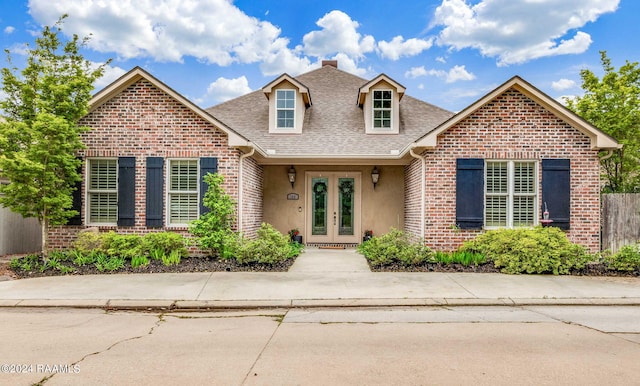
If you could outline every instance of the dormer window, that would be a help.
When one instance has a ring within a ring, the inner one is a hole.
[[[280,89],[276,91],[277,121],[275,126],[279,129],[293,129],[295,126],[295,104],[296,94],[295,90]]]
[[[384,135],[400,133],[400,102],[406,89],[401,85],[382,73],[377,77],[363,85],[359,90],[357,102],[359,107],[363,109],[365,128],[365,134],[380,134]]]
[[[390,90],[373,90],[373,125],[374,129],[390,129],[392,126],[392,98],[393,92]]]

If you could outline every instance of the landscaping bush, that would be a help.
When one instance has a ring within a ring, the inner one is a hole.
[[[103,237],[103,249],[109,257],[120,257],[129,260],[144,253],[142,249],[142,236],[135,234],[119,234],[112,232],[105,233]]]
[[[152,255],[152,250],[157,257],[157,259],[161,259],[161,253],[168,255],[175,251],[178,253],[181,258],[188,257],[187,240],[181,234],[170,232],[158,232],[156,233],[149,233],[143,236],[142,240],[141,249],[145,255]]]
[[[464,266],[469,266],[473,265],[478,266],[486,263],[487,259],[485,255],[481,253],[474,252],[463,250],[459,251],[451,252],[436,252],[433,261],[444,264],[460,264]]]
[[[612,270],[627,271],[632,271],[636,270],[640,271],[640,244],[625,245],[615,254],[605,257],[604,261],[608,269]]]
[[[460,251],[482,254],[494,262],[495,268],[500,268],[503,273],[515,274],[524,273],[538,273],[569,274],[571,269],[582,269],[591,258],[582,246],[570,242],[564,232],[555,227],[544,227],[526,228],[490,230],[470,241],[464,243]]]
[[[72,247],[84,255],[86,255],[96,250],[103,251],[103,237],[104,233],[95,232],[89,231],[84,231],[79,233],[75,241],[73,242]]]
[[[232,233],[231,226],[234,220],[235,208],[235,204],[229,195],[223,190],[222,186],[224,179],[222,175],[209,173],[204,176],[204,181],[208,184],[208,188],[203,198],[203,205],[209,209],[209,211],[190,223],[189,230],[196,238],[198,245],[204,250],[210,252],[212,256],[219,256],[225,247],[225,242],[230,242],[229,234]]]
[[[410,235],[402,231],[392,228],[390,232],[384,235],[377,237],[373,237],[359,245],[357,250],[367,258],[373,266],[379,266],[390,265],[394,263],[400,263],[404,265],[419,265],[433,257],[433,252],[421,242],[412,241]]]
[[[272,264],[286,260],[295,256],[300,252],[300,247],[291,242],[289,237],[279,232],[270,224],[263,223],[257,233],[257,239],[253,240],[242,240],[237,251],[236,260],[242,264],[253,263],[268,264]]]

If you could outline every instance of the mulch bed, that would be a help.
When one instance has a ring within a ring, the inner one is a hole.
[[[412,266],[407,266],[400,264],[394,264],[376,267],[369,265],[373,272],[434,272],[457,273],[461,272],[474,273],[500,273],[500,269],[495,267],[493,263],[491,262],[485,264],[466,266],[459,264],[425,263],[420,265]],[[603,276],[626,277],[640,277],[640,270],[630,271],[616,271],[608,270],[604,264],[596,263],[588,264],[584,269],[578,270],[573,270],[569,273],[574,276]]]
[[[89,265],[81,267],[76,266],[71,262],[64,262],[63,265],[75,268],[76,272],[65,275],[119,274],[158,273],[213,272],[286,272],[294,262],[295,258],[274,264],[239,264],[232,260],[220,260],[216,258],[204,257],[192,257],[182,259],[180,265],[164,266],[160,260],[151,260],[147,266],[134,268],[127,266],[120,270],[99,272],[93,265]],[[32,278],[50,276],[63,276],[65,274],[57,270],[50,269],[43,272],[38,270],[30,271],[12,271],[16,278]]]

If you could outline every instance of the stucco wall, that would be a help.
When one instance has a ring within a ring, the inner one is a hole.
[[[284,233],[293,228],[298,228],[303,236],[306,236],[305,217],[306,208],[305,171],[360,171],[362,176],[362,188],[361,197],[362,201],[361,230],[373,230],[375,236],[388,232],[391,227],[403,229],[404,225],[404,167],[379,165],[380,175],[379,182],[374,190],[371,178],[371,172],[374,166],[313,166],[295,165],[297,177],[293,190],[286,175],[291,165],[264,166],[264,221],[272,224],[275,228]],[[287,194],[294,192],[299,195],[299,200],[287,200]]]

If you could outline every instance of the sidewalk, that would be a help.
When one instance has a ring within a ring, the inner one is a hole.
[[[457,273],[371,273],[363,257],[352,250],[322,250],[310,248],[297,259],[288,273],[226,273],[138,274],[48,277],[0,282],[0,307],[69,307],[119,309],[164,309],[189,310],[313,307],[345,307],[471,305],[640,305],[640,278],[591,277]]]

